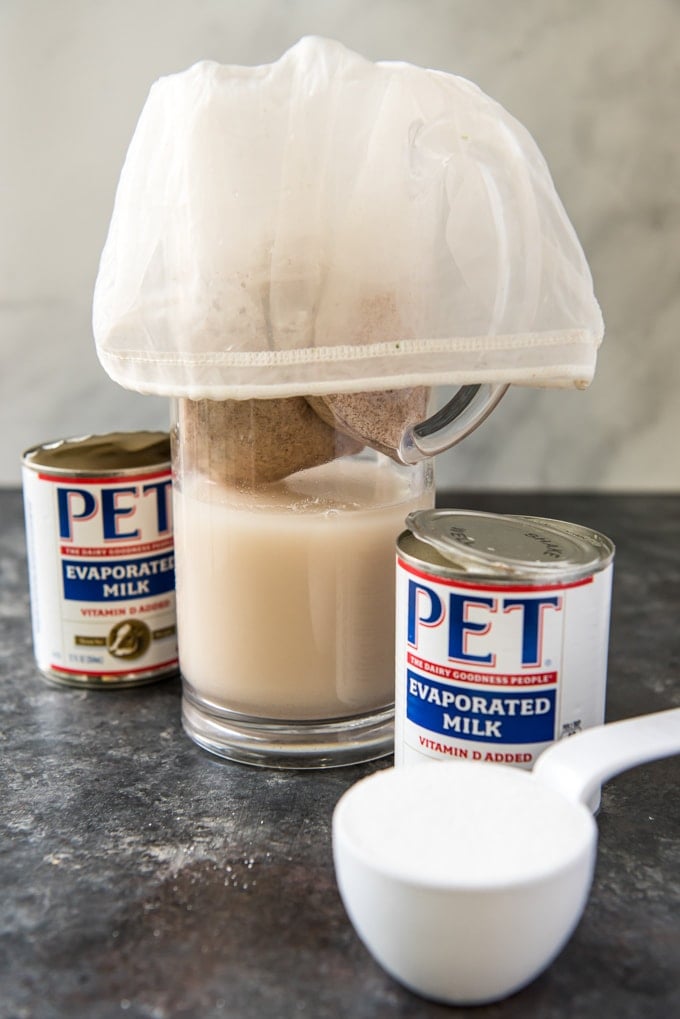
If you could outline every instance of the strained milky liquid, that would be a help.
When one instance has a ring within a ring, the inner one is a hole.
[[[431,505],[432,493],[413,495],[408,477],[368,461],[343,459],[250,492],[189,476],[175,490],[175,512],[180,660],[184,680],[195,697],[219,708],[256,718],[312,720],[348,717],[391,705],[394,698],[394,544],[409,511]]]

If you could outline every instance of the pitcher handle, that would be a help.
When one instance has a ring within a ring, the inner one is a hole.
[[[460,387],[448,403],[423,422],[410,426],[406,429],[400,443],[399,456],[404,464],[414,464],[447,450],[465,438],[484,421],[497,405],[509,387],[507,384],[474,384]]]

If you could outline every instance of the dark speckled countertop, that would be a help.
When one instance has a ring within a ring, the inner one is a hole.
[[[330,818],[337,799],[352,782],[385,763],[309,773],[262,770],[215,760],[191,743],[180,729],[180,685],[176,679],[130,691],[88,692],[52,687],[37,674],[32,655],[21,499],[17,490],[0,490],[0,735],[2,807],[0,814],[0,1018],[5,1019],[107,1019],[111,1017],[264,1019],[473,1016],[477,1019],[669,1019],[680,1011],[680,758],[657,762],[621,775],[605,787],[599,818],[600,841],[596,879],[584,918],[564,953],[532,986],[500,1004],[463,1011],[429,1003],[402,989],[376,966],[354,934],[337,894],[330,852]],[[463,495],[455,505],[552,516],[587,524],[608,533],[617,544],[607,708],[608,721],[680,704],[680,496]]]

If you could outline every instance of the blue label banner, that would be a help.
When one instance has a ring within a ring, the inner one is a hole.
[[[498,688],[491,690],[476,690],[454,684],[442,684],[408,669],[407,676],[407,718],[415,724],[434,733],[453,738],[501,744],[527,744],[551,741],[555,738],[556,688],[517,692]]]
[[[95,602],[103,601],[110,602],[157,596],[173,590],[175,586],[174,557],[167,553],[130,560],[100,561],[93,562],[66,559],[62,560],[62,575],[65,599],[74,601]]]

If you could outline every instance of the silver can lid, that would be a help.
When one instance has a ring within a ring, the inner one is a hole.
[[[159,431],[136,431],[92,434],[56,440],[35,446],[25,451],[22,458],[25,466],[34,469],[47,469],[55,473],[112,476],[134,469],[157,467],[170,465],[170,439],[168,433]]]
[[[464,573],[486,576],[538,579],[576,577],[598,571],[610,562],[614,554],[614,545],[606,536],[580,525],[532,516],[506,515],[463,510],[437,509],[413,512],[406,518],[406,525],[416,538],[432,547],[447,561]]]

